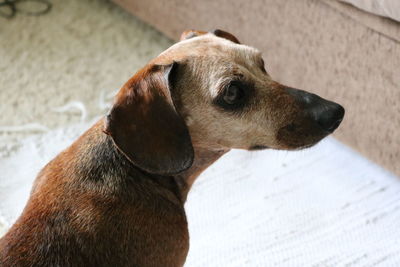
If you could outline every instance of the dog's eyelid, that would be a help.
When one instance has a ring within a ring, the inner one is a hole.
[[[245,75],[237,70],[233,72],[233,76],[232,80],[234,80],[239,79],[239,80],[244,78],[245,76]]]
[[[239,86],[246,88],[250,86],[250,83],[245,79],[246,77],[244,74],[240,73],[235,73],[234,72],[233,77],[225,79],[220,83],[216,92],[217,92],[216,96],[222,95],[226,87],[233,83],[237,84]]]
[[[243,79],[234,79],[225,85],[225,87],[227,86],[234,85],[240,87],[247,95],[254,87],[254,85],[250,82],[247,81]],[[221,94],[223,92],[222,90]]]
[[[231,78],[227,84],[233,83],[237,83],[242,85],[245,86],[251,83],[248,78],[249,76],[242,73],[235,73]]]

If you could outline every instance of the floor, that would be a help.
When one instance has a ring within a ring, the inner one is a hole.
[[[191,238],[191,246],[186,266],[400,266],[400,179],[367,160],[331,137],[313,148],[293,153],[270,151],[258,152],[232,151],[222,158],[200,177],[189,196],[186,206]],[[51,13],[41,17],[29,17],[18,14],[13,20],[0,20],[0,109],[0,236],[15,221],[25,204],[35,175],[43,165],[75,139],[109,108],[113,94],[137,69],[170,45],[171,41],[107,1],[56,0]]]
[[[144,64],[171,45],[171,41],[147,25],[139,21],[109,1],[103,0],[71,1],[51,0],[53,7],[50,13],[42,16],[28,16],[17,13],[16,17],[10,20],[0,17],[0,84],[1,88],[0,101],[0,127],[1,135],[5,132],[19,133],[23,135],[67,125],[89,119],[96,115],[104,113],[115,91]]]

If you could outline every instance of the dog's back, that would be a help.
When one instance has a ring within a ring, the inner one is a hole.
[[[183,265],[188,247],[187,225],[183,206],[178,195],[174,194],[174,183],[169,184],[171,190],[165,190],[166,184],[160,185],[156,177],[151,177],[131,165],[115,148],[110,137],[101,132],[101,123],[98,123],[87,132],[70,147],[49,163],[40,173],[35,183],[29,202],[21,216],[11,229],[0,241],[0,266],[7,266],[166,266],[166,262],[172,266]]]

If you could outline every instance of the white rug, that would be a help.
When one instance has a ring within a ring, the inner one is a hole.
[[[191,243],[187,266],[400,266],[400,179],[383,170],[332,138],[329,138],[316,147],[300,152],[286,152],[268,151],[253,153],[242,151],[234,151],[228,154],[203,174],[195,185],[186,205],[190,225]]]

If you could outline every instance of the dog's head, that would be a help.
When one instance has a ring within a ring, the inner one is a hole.
[[[135,164],[152,173],[170,174],[182,171],[190,166],[193,160],[193,146],[211,149],[227,149],[234,148],[251,150],[267,148],[292,150],[310,147],[335,130],[343,119],[344,111],[342,106],[301,90],[287,87],[273,81],[267,72],[260,52],[256,49],[239,43],[238,39],[231,34],[220,30],[210,33],[195,31],[187,31],[182,34],[181,41],[169,48],[152,61],[125,84],[118,94],[114,105],[108,117],[105,132],[111,135],[118,148]]]

